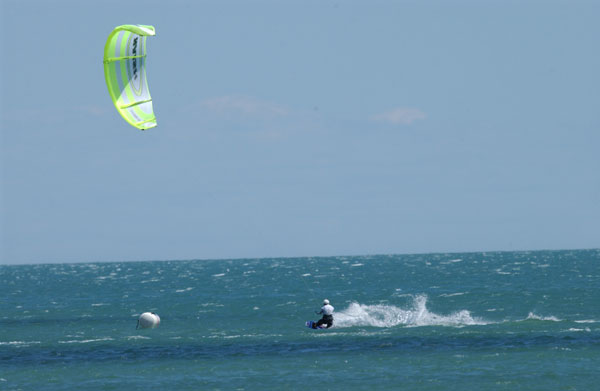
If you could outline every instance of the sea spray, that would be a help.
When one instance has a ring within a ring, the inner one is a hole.
[[[418,295],[413,297],[412,307],[407,309],[392,305],[377,304],[373,305],[362,304],[354,302],[350,304],[347,308],[336,313],[335,318],[335,327],[341,328],[345,327],[364,326],[379,327],[386,328],[398,326],[416,327],[417,326],[453,326],[458,327],[472,325],[484,325],[490,323],[481,319],[473,317],[469,310],[460,310],[447,315],[442,315],[431,312],[427,309],[427,295]]]

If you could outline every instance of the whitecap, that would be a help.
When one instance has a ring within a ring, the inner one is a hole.
[[[139,335],[135,335],[133,336],[127,336],[126,338],[129,340],[146,339],[152,339],[149,337]]]
[[[461,262],[464,260],[460,259],[451,259],[453,260],[443,261],[445,262],[440,262],[440,264],[448,264]]]
[[[161,278],[154,277],[156,278],[153,278],[149,280],[145,280],[141,281],[141,283],[145,283],[156,282],[161,281]]]
[[[27,346],[31,344],[39,344],[42,342],[40,341],[11,341],[7,342],[0,342],[0,346],[4,345],[13,346]]]
[[[285,306],[290,305],[296,304],[296,302],[290,301],[289,301],[285,303],[281,303],[274,305],[277,307]]]
[[[221,274],[217,274],[211,275],[214,277],[220,277],[225,276],[225,273],[219,273]]]
[[[112,341],[113,339],[109,337],[105,337],[107,338],[90,339],[86,340],[75,340],[63,341],[59,341],[57,342],[63,344],[74,343],[88,343],[93,342],[108,341]]]
[[[550,321],[559,322],[562,320],[558,318],[553,316],[548,316],[546,317],[537,315],[530,311],[526,319],[527,320],[535,320]]]
[[[183,289],[179,289],[174,292],[178,293],[185,292],[187,291],[191,291],[193,288],[191,287],[190,287]]]
[[[458,296],[466,294],[466,292],[457,292],[459,293],[443,294],[439,295],[439,297],[449,297]]]

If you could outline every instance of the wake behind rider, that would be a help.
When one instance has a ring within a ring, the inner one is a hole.
[[[314,311],[318,314],[323,314],[323,317],[317,322],[313,324],[312,328],[316,329],[320,326],[325,324],[328,326],[325,328],[330,328],[333,324],[333,317],[334,307],[330,305],[329,300],[324,298],[323,305],[319,312]]]

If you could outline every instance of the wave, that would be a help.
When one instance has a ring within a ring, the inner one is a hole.
[[[553,316],[541,316],[537,315],[530,311],[526,319],[524,320],[535,320],[550,321],[559,322],[563,320]]]
[[[591,332],[591,329],[588,327],[587,327],[583,329],[579,328],[570,328],[567,330],[565,331],[570,332]]]
[[[0,341],[0,346],[4,345],[13,346],[28,346],[32,344],[41,344],[41,341],[10,341],[4,342]]]
[[[391,327],[400,326],[416,327],[423,326],[452,326],[457,327],[473,325],[485,325],[490,323],[479,318],[473,317],[468,310],[462,310],[446,315],[442,315],[431,312],[426,308],[427,298],[425,295],[419,295],[414,297],[412,307],[407,309],[391,305],[367,305],[354,302],[349,305],[348,308],[336,313],[334,326],[340,328],[358,326],[366,326],[387,328]]]
[[[108,341],[113,341],[113,338],[107,337],[103,338],[94,339],[80,340],[73,340],[63,341],[59,340],[58,343],[63,344],[79,343],[80,344],[93,342]]]

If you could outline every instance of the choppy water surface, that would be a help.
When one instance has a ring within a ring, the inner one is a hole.
[[[392,389],[431,390],[487,389],[590,390],[597,386],[600,363],[600,250],[579,251],[521,252],[275,259],[0,266],[0,390],[70,390],[76,387],[87,390],[220,389],[291,389],[310,388],[355,390]],[[314,319],[322,299],[329,298],[336,309],[334,329],[314,331],[303,327],[306,320]],[[161,326],[153,330],[135,330],[138,315],[151,310],[161,315]]]

